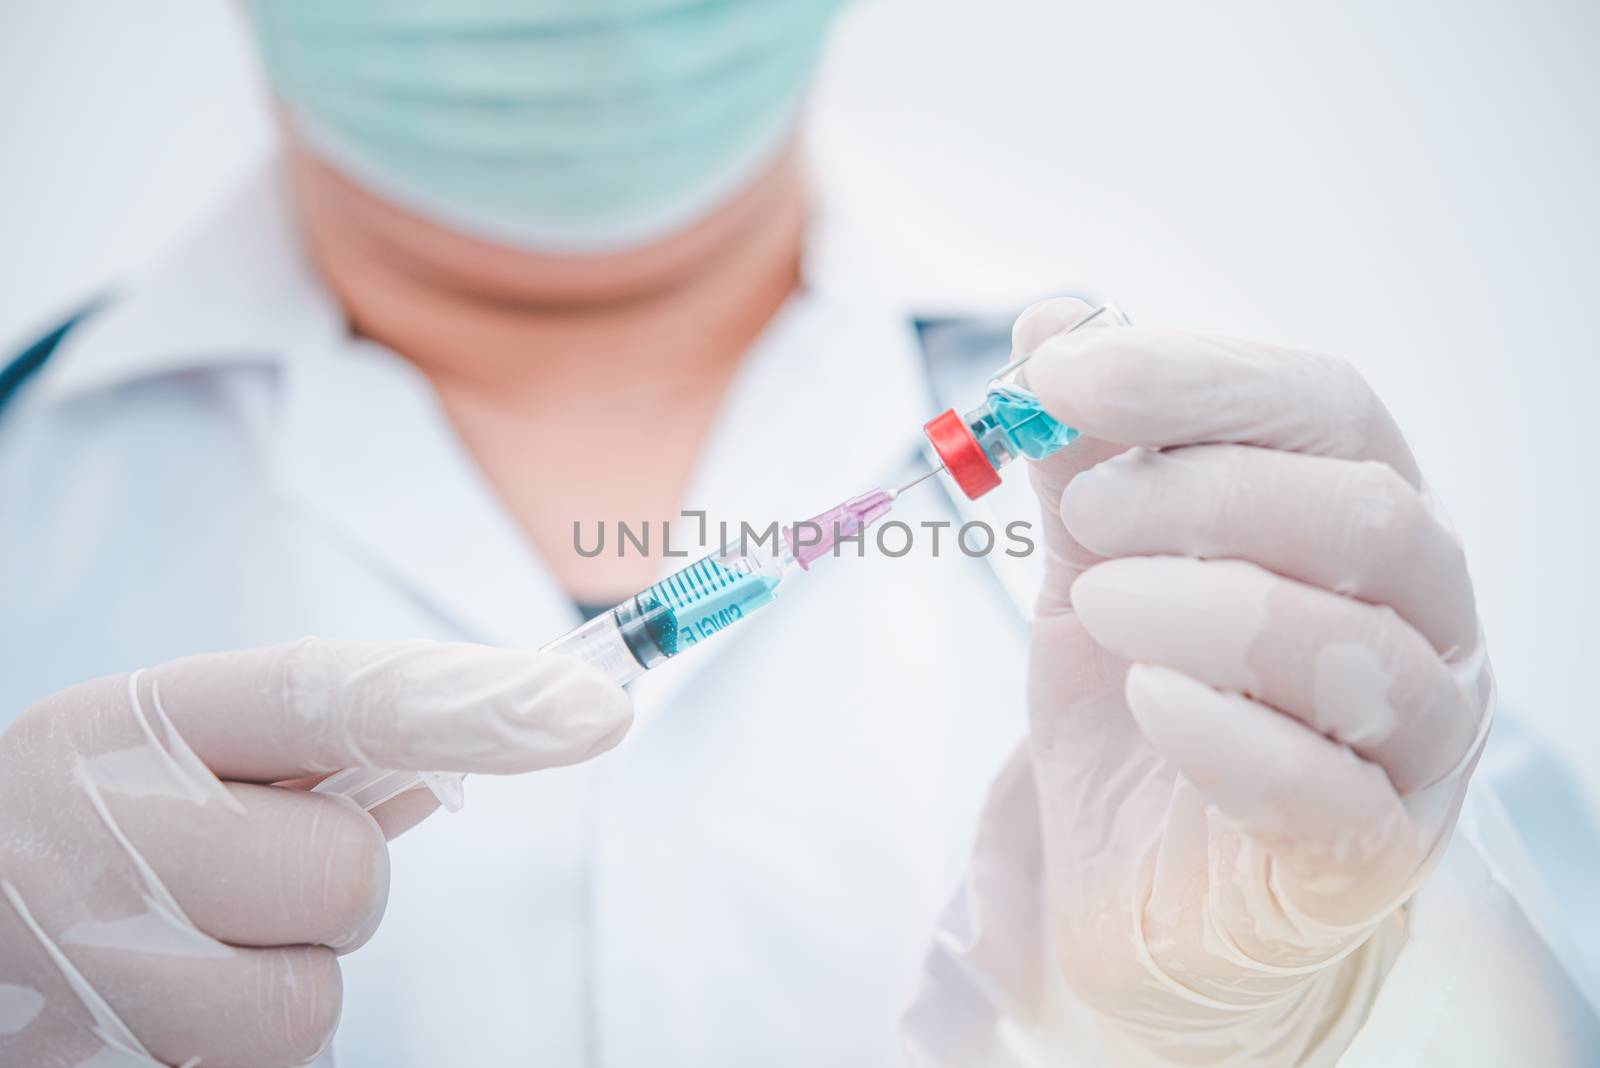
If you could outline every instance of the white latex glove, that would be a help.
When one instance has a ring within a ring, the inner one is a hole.
[[[631,724],[631,708],[623,692],[587,666],[564,657],[459,644],[306,641],[284,646],[186,658],[132,675],[94,680],[52,696],[26,712],[0,738],[0,1064],[46,1068],[172,1065],[285,1066],[312,1061],[331,1039],[340,1012],[341,982],[335,955],[363,944],[380,921],[389,887],[386,836],[413,824],[436,805],[426,789],[403,794],[368,815],[347,799],[271,785],[352,766],[510,773],[578,762],[612,746]]]
[[[1047,909],[1055,959],[1074,994],[1094,1011],[1115,1064],[1332,1065],[1359,1027],[1405,937],[1404,905],[1444,849],[1487,730],[1494,691],[1461,545],[1432,503],[1404,440],[1375,394],[1348,362],[1271,346],[1169,330],[1093,325],[1061,335],[1086,309],[1072,300],[1034,307],[1016,325],[1016,347],[1035,356],[1024,372],[1048,410],[1086,436],[1033,471],[1045,518],[1048,574],[1031,643],[1031,746],[1042,820]]]

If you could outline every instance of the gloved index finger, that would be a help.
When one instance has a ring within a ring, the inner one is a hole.
[[[1235,339],[1160,328],[1127,327],[1113,330],[1082,330],[1049,338],[1038,346],[1027,368],[1027,381],[1052,415],[1091,436],[1126,446],[1163,447],[1194,444],[1237,443],[1325,456],[1386,462],[1413,486],[1421,485],[1418,467],[1395,423],[1369,386],[1349,363],[1337,358]]]
[[[308,639],[292,644],[194,656],[166,663],[147,672],[150,702],[159,699],[161,711],[197,755],[220,779],[269,783],[356,766],[420,770],[509,773],[578,762],[613,746],[631,723],[631,706],[623,691],[590,667],[568,657],[460,643],[327,641]]]

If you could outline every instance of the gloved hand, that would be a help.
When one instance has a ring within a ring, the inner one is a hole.
[[[1017,349],[1034,354],[1025,377],[1050,412],[1086,436],[1032,471],[1044,512],[1048,573],[1030,648],[1031,747],[1042,818],[1046,895],[1054,958],[1072,991],[1096,1013],[1115,1064],[1331,1065],[1358,1029],[1405,937],[1405,904],[1444,849],[1487,730],[1494,690],[1461,546],[1428,494],[1411,453],[1383,405],[1348,362],[1271,346],[1169,330],[1092,325],[1063,334],[1087,309],[1071,300],[1033,307],[1015,327]]]
[[[459,644],[306,641],[284,646],[185,658],[133,675],[95,680],[58,693],[25,712],[0,738],[0,1064],[50,1068],[84,1065],[292,1065],[312,1061],[332,1036],[340,1012],[341,986],[336,954],[361,946],[380,921],[389,886],[385,834],[413,824],[436,804],[426,790],[404,793],[368,815],[347,799],[271,785],[351,766],[509,773],[578,762],[609,748],[628,728],[632,714],[624,693],[590,668],[569,658]]]

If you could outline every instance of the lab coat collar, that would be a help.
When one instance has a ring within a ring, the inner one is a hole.
[[[374,570],[387,575],[448,621],[445,632],[506,645],[531,645],[576,623],[576,611],[553,585],[467,454],[426,380],[413,366],[380,345],[352,336],[339,305],[315,271],[301,243],[280,162],[274,161],[251,178],[213,219],[125,298],[114,300],[73,329],[42,375],[37,389],[44,404],[55,404],[158,376],[253,366],[276,371],[276,400],[266,421],[255,425],[268,480],[290,506]]]
[[[271,454],[279,491],[317,525],[350,547],[362,561],[410,592],[451,625],[446,632],[493,645],[536,647],[579,622],[576,608],[554,582],[460,440],[425,376],[406,360],[377,343],[343,338],[325,352],[302,348],[283,367],[281,416]]]
[[[44,404],[56,403],[155,376],[236,365],[275,365],[292,352],[345,334],[345,324],[337,304],[319,282],[300,243],[278,161],[263,167],[201,228],[125,297],[114,297],[73,328],[40,376],[37,392]]]

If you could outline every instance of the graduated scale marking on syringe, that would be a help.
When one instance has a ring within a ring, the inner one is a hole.
[[[971,500],[1000,485],[999,469],[1018,457],[1043,460],[1076,439],[1079,432],[1046,414],[1037,397],[1015,379],[1026,357],[1004,367],[989,382],[983,402],[964,414],[951,408],[924,425],[924,434],[942,463],[898,488],[874,490],[783,529],[776,538],[741,536],[546,645],[540,650],[581,658],[621,686],[744,621],[775,600],[782,587],[889,512],[899,495],[944,470]],[[368,810],[418,785],[427,785],[447,809],[459,809],[463,797],[460,774],[353,768],[332,774],[315,788],[319,792],[342,794]],[[1077,330],[1092,321],[1126,322],[1118,309],[1108,304],[1096,308],[1070,329]]]

